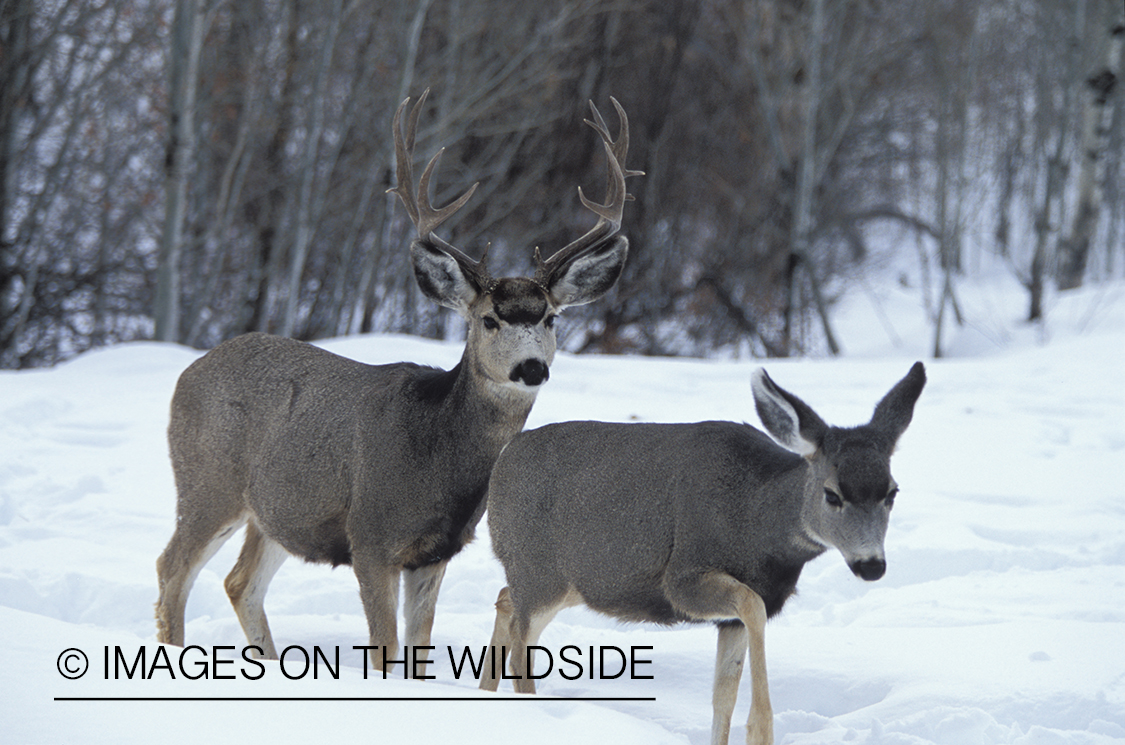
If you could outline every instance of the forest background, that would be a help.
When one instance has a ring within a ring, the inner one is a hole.
[[[943,329],[961,320],[957,285],[981,272],[1009,271],[1027,290],[1027,320],[1042,323],[1046,294],[1125,275],[1125,115],[1121,85],[1125,10],[1118,0],[384,0],[0,0],[0,368],[42,367],[112,342],[153,338],[206,348],[241,332],[260,330],[308,339],[377,331],[456,339],[461,322],[420,297],[406,251],[414,229],[394,199],[391,118],[399,102],[432,87],[419,132],[418,158],[447,147],[434,189],[440,204],[479,180],[476,196],[443,231],[474,257],[487,247],[496,276],[530,271],[535,246],[548,254],[586,230],[592,217],[578,202],[576,186],[600,200],[605,166],[596,134],[582,123],[592,99],[616,130],[610,95],[628,111],[631,139],[628,167],[647,174],[630,180],[624,227],[632,246],[624,276],[607,300],[568,311],[559,344],[570,351],[672,355],[823,355],[840,349],[831,324],[833,302],[866,281],[900,281],[916,289],[932,322],[934,356],[943,353]]]

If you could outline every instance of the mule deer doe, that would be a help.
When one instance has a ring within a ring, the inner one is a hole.
[[[784,448],[750,425],[721,422],[686,424],[620,424],[581,421],[554,424],[516,436],[504,450],[493,469],[486,509],[494,551],[504,567],[508,584],[499,594],[494,632],[485,662],[481,688],[497,690],[494,655],[508,652],[516,692],[535,693],[527,651],[559,609],[580,604],[622,620],[663,623],[713,621],[718,624],[718,648],[713,694],[712,745],[726,745],[743,662],[749,645],[753,693],[746,741],[755,745],[772,744],[772,720],[764,653],[764,626],[792,594],[804,564],[834,545],[863,580],[878,580],[885,572],[883,542],[897,487],[888,467],[893,448],[908,424],[926,379],[923,365],[919,362],[879,403],[869,424],[852,428],[829,427],[805,402],[779,387],[760,369],[751,382],[757,410],[765,427]]]
[[[615,100],[621,128],[615,141],[592,103],[593,122],[608,155],[609,174],[606,205],[579,198],[599,219],[589,232],[544,261],[536,250],[535,277],[493,278],[485,266],[438,237],[433,231],[467,202],[476,185],[443,209],[431,206],[428,184],[442,151],[431,158],[414,191],[412,156],[423,95],[409,114],[404,138],[401,119],[408,97],[393,118],[398,184],[394,191],[401,199],[418,232],[410,250],[417,282],[428,298],[458,311],[468,322],[468,338],[460,363],[448,372],[405,362],[371,367],[294,340],[252,333],[223,343],[191,365],[180,377],[172,401],[168,440],[178,493],[176,529],[157,564],[160,594],[156,607],[158,641],[183,646],[185,601],[200,569],[241,525],[247,524],[244,546],[224,585],[250,644],[259,646],[267,658],[278,657],[262,605],[269,582],[287,556],[354,568],[369,629],[372,665],[389,670],[398,651],[396,621],[400,575],[405,592],[406,645],[428,646],[437,596],[447,562],[469,541],[482,514],[490,469],[501,449],[523,426],[555,354],[554,318],[564,307],[592,302],[611,288],[622,270],[629,245],[619,232],[626,193],[628,120]]]

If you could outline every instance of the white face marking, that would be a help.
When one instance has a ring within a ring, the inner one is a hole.
[[[830,465],[819,489],[813,489],[807,496],[808,502],[802,516],[802,526],[806,535],[824,548],[835,547],[852,569],[860,562],[885,562],[884,540],[889,521],[890,506],[887,497],[893,494],[897,487],[891,478],[886,495],[882,498],[869,498],[863,501],[853,501],[845,486],[841,486],[841,480],[834,465]]]
[[[482,296],[470,307],[469,326],[469,345],[473,351],[474,363],[487,380],[503,389],[516,390],[534,395],[546,380],[556,351],[554,320],[556,311],[539,288],[528,280],[511,282],[511,286],[501,285],[497,292]]]

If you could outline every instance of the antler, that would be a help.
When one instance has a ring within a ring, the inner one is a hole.
[[[486,266],[487,248],[479,261],[475,261],[434,233],[438,227],[467,203],[480,183],[475,183],[461,196],[441,209],[432,207],[429,197],[430,180],[444,151],[443,147],[432,157],[422,174],[415,192],[413,181],[413,154],[418,121],[421,109],[429,94],[428,87],[410,111],[404,138],[401,125],[402,114],[411,100],[408,96],[400,105],[394,114],[393,127],[395,145],[397,186],[386,191],[398,195],[416,228],[419,238],[430,241],[455,259],[465,272],[471,275],[480,288],[490,287],[494,282]]]
[[[617,112],[620,123],[619,133],[616,141],[612,138],[602,117],[593,102],[589,102],[594,120],[583,120],[597,131],[601,138],[606,151],[608,166],[606,204],[598,204],[590,200],[578,189],[581,204],[600,217],[594,227],[584,235],[558,251],[545,261],[540,257],[539,248],[535,249],[536,269],[534,280],[543,287],[550,286],[553,274],[570,264],[577,257],[616,234],[620,230],[624,203],[634,198],[626,192],[625,179],[631,176],[643,175],[643,171],[630,171],[624,167],[629,144],[628,120],[625,112],[617,100],[611,96],[611,101]]]

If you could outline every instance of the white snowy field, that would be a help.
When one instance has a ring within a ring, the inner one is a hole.
[[[467,672],[456,680],[447,652],[489,642],[496,594],[504,583],[483,523],[476,542],[450,563],[435,619],[433,681],[363,679],[362,657],[351,647],[368,643],[354,576],[349,569],[286,562],[265,601],[277,645],[340,653],[339,679],[323,668],[291,681],[273,661],[259,668],[234,657],[215,668],[209,657],[214,647],[246,644],[221,582],[237,556],[239,535],[201,573],[188,605],[187,653],[168,647],[168,663],[162,662],[153,638],[154,562],[173,530],[174,490],[163,434],[175,378],[199,353],[180,347],[144,342],[96,351],[47,371],[0,372],[0,742],[18,744],[237,741],[707,743],[715,629],[624,625],[581,609],[565,610],[543,635],[541,645],[639,647],[648,679],[567,680],[556,673],[539,682],[544,696],[514,700],[508,683],[498,695],[478,693]],[[806,566],[796,596],[766,629],[776,742],[802,745],[847,741],[888,745],[1022,745],[1125,743],[1125,288],[1121,284],[1091,288],[1054,301],[1046,328],[1033,330],[1017,323],[1023,304],[1021,293],[995,285],[964,289],[971,326],[949,336],[952,357],[926,363],[930,379],[892,465],[901,487],[886,542],[887,576],[873,584],[857,580],[833,551]],[[527,426],[584,418],[622,421],[693,421],[714,418],[756,422],[749,386],[750,372],[760,363],[559,355]],[[848,355],[836,360],[766,362],[778,383],[804,398],[830,423],[855,425],[917,359],[925,359],[930,340],[914,296],[899,288],[858,295],[839,312],[839,331]],[[383,335],[342,339],[322,345],[367,363],[407,360],[455,365],[460,346]],[[749,701],[748,676],[743,680],[731,741],[742,742]],[[288,657],[285,672],[297,678],[304,667],[299,648]],[[115,655],[133,665],[141,649],[147,654],[131,680]],[[90,664],[86,676],[71,680],[81,649]],[[292,700],[215,701],[200,697]],[[579,697],[655,700],[574,701]]]

